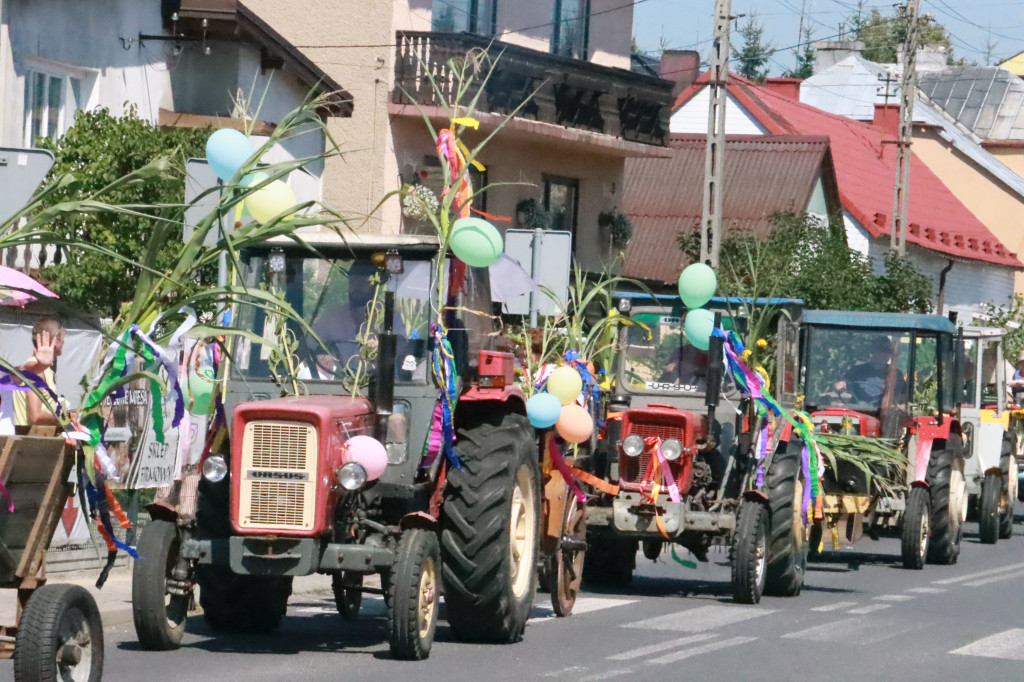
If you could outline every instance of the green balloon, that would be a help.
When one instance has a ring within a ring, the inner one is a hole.
[[[204,365],[199,369],[198,373],[194,371],[189,373],[189,387],[193,401],[191,414],[202,415],[208,414],[211,400],[211,395],[213,390],[215,378],[213,367],[208,365]]]
[[[714,327],[714,313],[705,309],[697,308],[689,311],[685,317],[684,326],[685,334],[692,345],[700,350],[708,350],[710,342],[710,338]]]
[[[503,253],[503,243],[501,235],[495,227],[486,221],[479,218],[470,217],[457,219],[451,229],[449,244],[455,256],[467,264],[474,267],[486,267],[497,261]]]
[[[693,263],[683,270],[678,281],[679,294],[686,306],[691,309],[698,308],[706,304],[714,294],[717,287],[717,278],[713,269],[704,263]]]

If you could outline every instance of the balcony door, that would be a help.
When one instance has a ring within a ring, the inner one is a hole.
[[[498,0],[432,0],[431,6],[432,16],[431,30],[437,32],[446,32],[455,33],[466,32],[489,36],[494,35],[496,31],[497,8]]]
[[[588,60],[589,21],[590,15],[590,0],[555,0],[552,31],[551,48],[552,53],[582,60]]]
[[[579,179],[556,176],[544,176],[544,206],[550,217],[551,229],[571,232],[573,236],[573,248],[575,251],[575,241],[576,237],[579,187]]]

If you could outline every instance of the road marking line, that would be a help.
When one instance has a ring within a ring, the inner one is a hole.
[[[846,601],[843,601],[812,608],[809,610],[817,612],[827,612],[841,609],[849,607],[856,606],[858,602]]]
[[[870,644],[889,639],[897,635],[925,627],[928,623],[902,623],[866,616],[850,617],[782,635],[783,638],[796,639],[818,642],[842,642],[855,641],[861,644]]]
[[[925,587],[919,587],[906,590],[909,592],[920,594],[936,594],[943,593],[947,591],[945,588]]]
[[[965,586],[979,586],[1004,580],[1023,577],[1018,573],[1011,573],[1009,574],[996,576],[964,583]]]
[[[544,677],[556,677],[554,678],[565,677],[569,673],[581,673],[588,669],[584,666],[571,666],[561,670],[541,674]]]
[[[639,600],[632,599],[621,599],[594,597],[578,597],[573,609],[573,616],[635,603]],[[554,613],[550,605],[535,606],[531,614],[529,623],[534,624],[560,620]]]
[[[777,612],[779,610],[748,606],[709,605],[625,624],[620,627],[640,629],[694,632],[700,632],[730,625]]]
[[[609,660],[630,660],[648,656],[669,649],[715,638],[719,635],[712,633],[708,634],[696,634],[660,643],[606,657]]]
[[[848,613],[861,615],[879,611],[890,608],[892,604],[881,603],[883,604],[873,604],[858,608],[852,609]]]
[[[965,646],[950,652],[952,654],[1006,659],[1011,660],[1024,661],[1024,629],[1018,629],[1009,630],[980,639]]]
[[[729,639],[712,642],[699,646],[676,652],[648,661],[648,664],[655,665],[672,663],[681,660],[713,651],[747,643],[756,640],[758,637],[747,637],[742,636]]]
[[[991,570],[974,573],[970,575],[962,576],[940,580],[932,581],[935,584],[943,585],[966,581],[978,578],[997,574],[1024,568],[1024,563],[1019,563]]]
[[[585,677],[579,678],[577,682],[597,682],[622,675],[631,674],[636,670],[629,668],[620,669],[612,670]]]
[[[908,601],[914,599],[915,597],[911,595],[891,594],[886,594],[884,595],[880,595],[873,598],[875,600],[882,601],[899,602]]]

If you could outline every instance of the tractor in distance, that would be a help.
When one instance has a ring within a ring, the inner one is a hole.
[[[955,368],[958,331],[949,319],[936,315],[804,310],[798,322],[785,320],[780,326],[777,387],[783,404],[800,405],[809,413],[816,431],[883,439],[879,448],[829,463],[821,479],[824,492],[814,513],[810,544],[812,557],[828,542],[833,549],[859,541],[866,531],[872,538],[887,530],[898,530],[901,538],[901,559],[905,568],[920,569],[927,562],[951,565],[957,561],[967,506],[964,431],[956,410]],[[884,455],[895,450],[906,454],[905,462]]]
[[[756,485],[756,464],[752,446],[752,408],[729,381],[722,385],[725,371],[721,338],[712,337],[709,350],[701,351],[686,341],[683,326],[685,311],[679,297],[625,292],[616,295],[617,310],[637,324],[621,326],[615,372],[615,393],[610,397],[605,436],[587,465],[611,487],[611,492],[597,492],[588,503],[586,516],[588,548],[584,564],[584,580],[591,584],[623,589],[631,580],[639,546],[647,558],[655,560],[667,545],[680,544],[703,562],[713,546],[729,546],[731,555],[731,586],[736,602],[757,603],[763,594],[793,596],[802,589],[806,559],[805,530],[800,510],[803,482],[800,441],[773,441],[761,485]],[[728,330],[744,324],[743,316],[729,314],[745,302],[713,298],[708,307],[723,314],[720,328]],[[798,306],[800,301],[776,300],[754,302],[780,308]],[[719,404],[722,390],[731,401]]]
[[[215,631],[272,631],[283,619],[295,575],[330,574],[339,615],[355,619],[364,593],[384,593],[391,650],[398,659],[424,659],[430,652],[443,593],[451,631],[463,640],[508,643],[521,640],[536,590],[541,516],[541,492],[537,438],[526,417],[524,394],[513,385],[513,354],[486,350],[493,337],[488,270],[445,262],[444,321],[451,347],[449,356],[458,372],[454,457],[446,457],[433,426],[442,410],[431,370],[431,300],[437,301],[438,239],[411,235],[341,235],[325,231],[303,234],[304,245],[282,237],[241,253],[241,279],[247,287],[279,290],[308,326],[284,323],[257,306],[243,305],[234,311],[234,324],[249,333],[231,349],[223,406],[231,437],[204,455],[194,504],[184,492],[175,518],[153,520],[142,533],[133,591],[136,633],[145,649],[170,649],[179,646],[194,585],[198,585],[205,620]],[[358,437],[373,437],[386,453],[386,465],[363,459],[353,444]],[[282,398],[281,367],[290,361],[299,390]],[[263,339],[283,338],[288,351],[277,355]],[[363,585],[365,576],[380,575],[381,589]]]

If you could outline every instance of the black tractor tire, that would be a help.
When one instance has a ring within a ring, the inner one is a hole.
[[[332,574],[332,590],[337,611],[343,620],[352,621],[356,619],[361,606],[362,596],[363,574],[350,571],[345,571]]]
[[[442,510],[441,556],[447,618],[454,633],[462,640],[509,644],[521,640],[536,591],[540,528],[540,483],[539,458],[533,431],[526,417],[516,414],[496,414],[487,421],[459,431],[457,449],[462,468],[449,470]]]
[[[999,539],[1010,539],[1013,534],[1014,512],[1016,495],[1011,494],[1011,484],[1016,483],[1017,472],[1015,464],[1016,436],[1008,434],[1004,436],[1001,453],[1000,466],[1003,476],[1003,491],[1005,503],[999,518]],[[1011,475],[1015,480],[1010,480]]]
[[[203,609],[206,623],[216,631],[235,633],[268,633],[277,628],[287,609],[287,602],[292,590],[292,578],[288,576],[260,576],[235,574],[228,567],[201,565],[196,568],[197,580],[200,587],[200,603]]]
[[[945,449],[932,451],[927,471],[931,505],[930,530],[931,534],[928,549],[928,563],[954,565],[959,557],[963,522],[962,508],[954,508],[954,486],[961,487],[960,494],[965,495],[963,474],[962,443],[959,436],[951,435]]]
[[[928,489],[915,487],[908,492],[901,531],[901,557],[904,568],[918,570],[924,567],[929,548],[931,533],[930,521],[931,517],[931,501]]]
[[[132,581],[132,605],[135,630],[140,644],[145,650],[162,651],[177,649],[180,645],[185,629],[186,620],[191,599],[190,595],[176,595],[168,593],[168,579],[173,577],[173,572],[179,559],[181,536],[176,523],[164,520],[153,520],[144,528],[137,546],[139,557],[134,563]]]
[[[982,488],[979,518],[979,540],[985,544],[995,544],[999,538],[1000,530],[1000,516],[999,509],[1003,494],[1003,474],[994,471],[987,474],[982,484]]]
[[[403,532],[400,539],[389,588],[391,605],[388,609],[387,623],[391,654],[401,660],[422,660],[429,656],[435,634],[439,611],[439,581],[441,561],[440,548],[436,534],[424,529],[411,529]]]
[[[644,557],[652,561],[656,561],[659,557],[663,549],[664,541],[662,540],[644,540],[642,543],[642,548]]]
[[[804,583],[808,552],[806,526],[803,521],[802,509],[803,493],[801,477],[802,465],[802,442],[794,440],[783,450],[776,453],[765,479],[769,501],[769,531],[767,572],[763,594],[774,596],[798,596]]]
[[[769,523],[769,511],[762,503],[745,499],[741,504],[737,516],[736,527],[733,534],[731,570],[731,581],[734,602],[746,604],[757,604],[760,600],[766,584]]]
[[[607,534],[588,534],[583,571],[583,583],[585,587],[613,590],[624,590],[630,585],[636,565],[636,558],[639,542],[634,539],[619,537]]]
[[[85,588],[74,585],[53,584],[37,588],[28,600],[20,618],[13,657],[14,667],[14,679],[18,682],[52,682],[56,680],[74,679],[101,682],[104,658],[103,629],[100,614],[94,599]]]

